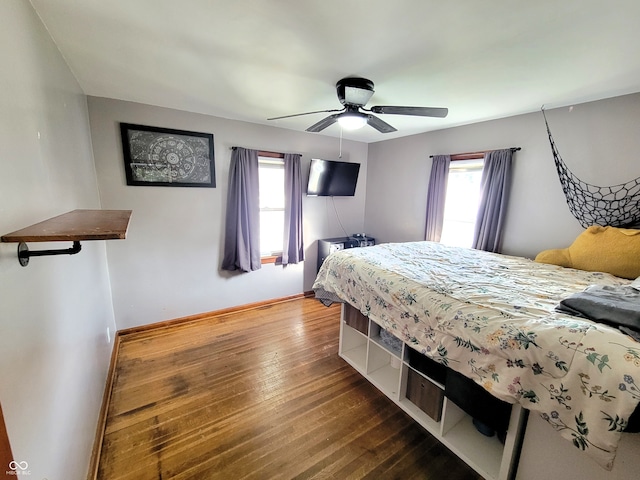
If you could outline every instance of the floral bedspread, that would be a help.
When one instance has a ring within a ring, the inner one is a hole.
[[[313,286],[317,298],[329,302],[333,301],[348,302],[418,351],[473,379],[496,397],[538,413],[558,432],[608,470],[612,468],[617,446],[628,419],[640,400],[640,344],[613,328],[556,312],[554,308],[560,300],[591,285],[623,285],[631,282],[604,273],[588,272],[537,263],[527,259],[441,245],[433,242],[412,242],[351,249],[333,253],[325,260]]]

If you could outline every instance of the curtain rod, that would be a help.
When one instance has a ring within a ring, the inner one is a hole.
[[[482,151],[462,153],[450,154],[451,160],[462,160],[466,159],[479,158],[485,154],[495,150],[486,150]],[[512,152],[516,151],[520,151],[522,147],[511,147],[509,148]],[[435,156],[431,154],[429,158],[433,158]]]

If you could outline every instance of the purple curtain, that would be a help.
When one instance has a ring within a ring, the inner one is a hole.
[[[481,197],[474,232],[473,248],[493,252],[499,252],[501,245],[503,227],[506,215],[507,202],[511,178],[512,149],[506,149],[489,152],[485,154],[481,183]]]
[[[440,241],[443,226],[445,202],[450,161],[450,155],[435,155],[433,159],[428,188],[425,239],[431,241]]]
[[[232,271],[239,270],[247,272],[261,268],[260,244],[260,231],[258,151],[233,146],[230,165],[225,228],[225,242],[222,269]]]
[[[283,265],[299,263],[304,260],[302,204],[301,155],[297,154],[284,154],[284,161],[285,203],[284,236],[282,262]]]

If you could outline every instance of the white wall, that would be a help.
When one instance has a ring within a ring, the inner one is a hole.
[[[369,145],[365,230],[383,241],[412,241],[424,239],[427,186],[431,167],[430,155],[495,149],[519,146],[523,149],[515,153],[512,186],[502,248],[504,253],[534,257],[542,249],[567,247],[583,229],[569,211],[555,169],[542,114],[534,113],[417,135]],[[583,181],[602,186],[619,184],[640,176],[640,164],[637,160],[640,143],[637,126],[640,122],[640,93],[574,106],[547,110],[547,117],[559,151],[569,168]]]
[[[341,159],[362,164],[356,197],[335,198],[336,215],[331,199],[319,197],[303,197],[305,254],[307,259],[303,264],[286,266],[263,265],[262,269],[249,273],[230,273],[219,270],[223,253],[224,221],[231,146],[302,154],[305,188],[311,157],[337,159],[339,152],[338,139],[146,105],[89,96],[88,102],[94,153],[103,209],[133,209],[127,243],[112,242],[107,245],[116,320],[119,329],[255,302],[297,294],[310,290],[316,273],[317,239],[343,235],[338,218],[348,233],[361,231],[364,224],[364,214],[367,144],[344,140]],[[148,125],[214,134],[217,188],[126,186],[119,126],[120,122]]]
[[[78,255],[32,258],[28,267],[20,267],[17,258],[17,244],[0,244],[0,397],[15,460],[27,462],[33,479],[77,479],[86,477],[111,349],[106,336],[106,328],[115,329],[106,259],[105,242],[84,242]],[[0,86],[0,166],[0,234],[5,234],[76,208],[100,208],[88,121],[86,98],[29,3],[22,0],[3,0],[0,4]],[[70,244],[31,244],[30,249],[67,248]],[[1,465],[0,472],[8,471],[8,465]]]

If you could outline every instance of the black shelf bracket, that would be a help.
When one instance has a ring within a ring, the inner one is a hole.
[[[24,267],[28,265],[30,257],[42,256],[65,255],[71,255],[79,253],[81,250],[81,245],[79,241],[74,241],[72,247],[67,249],[44,250],[30,251],[26,243],[20,242],[18,246],[18,257],[20,265]]]

